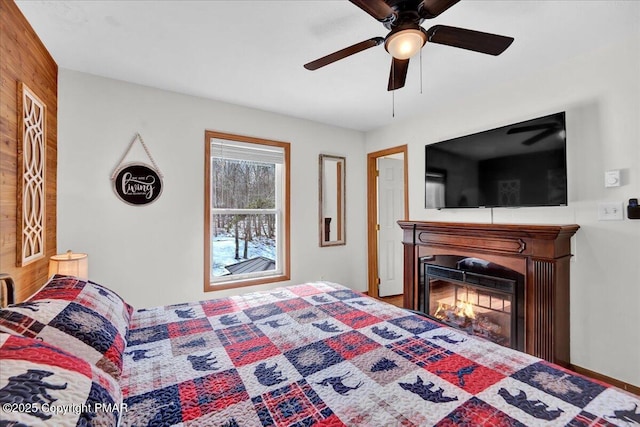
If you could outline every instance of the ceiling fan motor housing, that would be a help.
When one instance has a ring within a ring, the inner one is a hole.
[[[394,58],[401,59],[407,59],[416,54],[424,45],[427,41],[428,37],[426,32],[420,25],[424,20],[421,16],[418,10],[422,5],[422,1],[416,0],[392,0],[386,2],[394,11],[393,19],[383,22],[383,25],[390,31],[385,38],[385,48]]]

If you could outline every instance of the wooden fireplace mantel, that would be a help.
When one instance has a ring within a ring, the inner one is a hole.
[[[524,274],[525,318],[525,352],[563,366],[568,366],[570,361],[569,330],[569,276],[571,252],[571,237],[579,230],[579,225],[540,225],[459,223],[411,221],[397,221],[403,231],[404,261],[404,308],[417,309],[419,258],[428,255],[455,255],[481,258],[507,267]]]

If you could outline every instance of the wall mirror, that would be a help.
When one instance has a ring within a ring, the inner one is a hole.
[[[345,177],[346,161],[345,157],[320,154],[319,159],[319,214],[320,246],[326,246],[345,245]]]

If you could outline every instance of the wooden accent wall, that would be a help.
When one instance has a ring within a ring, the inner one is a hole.
[[[16,287],[16,301],[22,301],[46,282],[48,274],[48,258],[56,253],[57,145],[57,84],[58,66],[13,0],[0,0],[0,201],[0,273],[8,273],[13,277]],[[26,84],[46,105],[46,171],[45,196],[46,200],[45,213],[46,217],[45,230],[45,256],[23,267],[17,267],[18,229],[17,219],[18,201],[17,187],[18,181],[18,149],[19,131],[18,126],[19,82]]]

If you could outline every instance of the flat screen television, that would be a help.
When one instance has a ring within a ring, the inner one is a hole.
[[[553,206],[567,205],[566,138],[565,111],[546,116],[428,145],[425,149],[425,208],[514,207]]]

